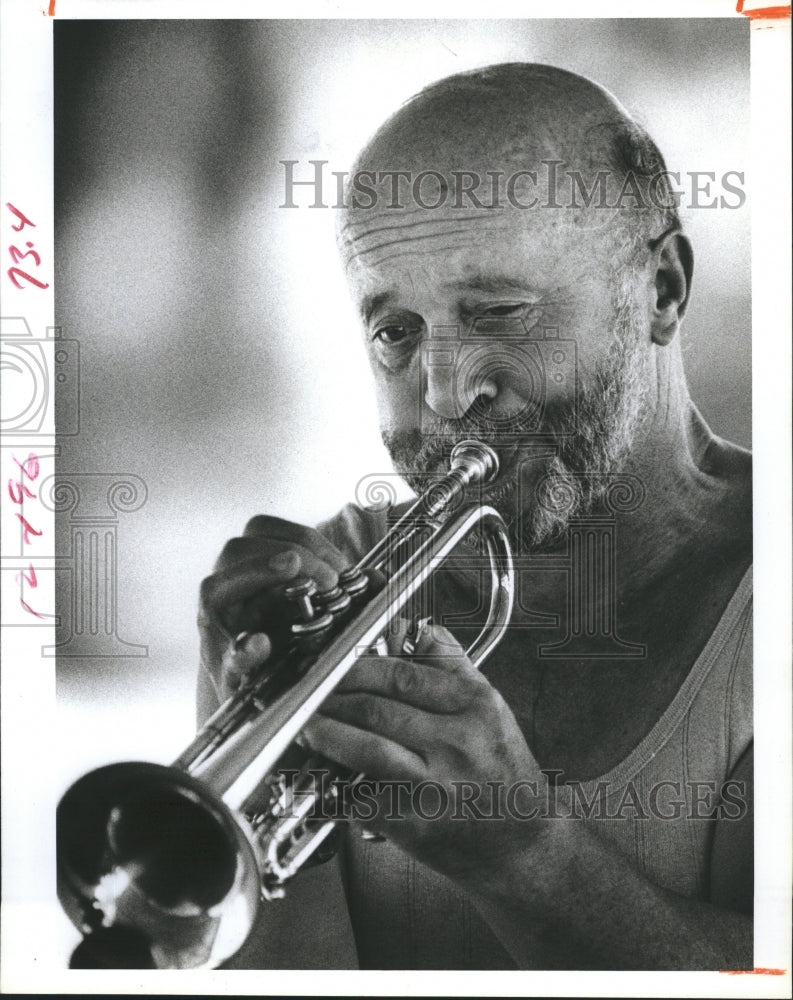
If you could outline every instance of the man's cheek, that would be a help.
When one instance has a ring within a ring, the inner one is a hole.
[[[420,425],[420,406],[418,386],[411,380],[384,377],[377,375],[375,382],[376,398],[381,432],[391,435],[410,430],[416,430]]]

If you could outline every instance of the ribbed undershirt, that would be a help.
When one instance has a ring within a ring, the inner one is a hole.
[[[651,881],[686,897],[707,900],[709,857],[715,820],[691,817],[697,812],[705,818],[714,802],[712,795],[698,807],[694,799],[714,783],[718,790],[752,741],[752,569],[748,569],[717,626],[671,703],[649,733],[621,763],[599,778],[581,784],[580,792],[589,802],[605,782],[605,817],[581,819],[626,854]],[[347,837],[344,860],[347,899],[361,969],[512,969],[514,963],[464,894],[443,877],[416,862],[388,842],[374,842]],[[386,513],[363,511],[350,505],[319,529],[352,560],[368,551],[386,528]],[[651,790],[664,782],[674,783],[664,786],[654,811],[648,807]],[[560,812],[572,801],[569,787],[559,787]],[[625,803],[628,792],[639,802],[639,809]],[[660,818],[656,812],[672,813],[672,818]],[[674,818],[675,802],[679,803],[680,816]]]

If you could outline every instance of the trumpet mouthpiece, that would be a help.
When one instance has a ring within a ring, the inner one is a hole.
[[[493,482],[498,476],[500,465],[498,456],[494,449],[479,441],[471,439],[462,441],[455,445],[450,455],[450,463],[453,470],[462,470],[468,473],[468,482],[479,482],[486,484]]]

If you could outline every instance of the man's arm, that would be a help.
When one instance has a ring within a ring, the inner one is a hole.
[[[462,656],[442,656],[443,644],[423,650],[429,654],[421,665],[402,660],[360,661],[305,729],[312,747],[380,779],[441,782],[451,798],[460,782],[482,786],[494,781],[507,788],[526,781],[535,785],[519,808],[524,817],[535,803],[537,817],[528,821],[513,814],[493,823],[474,819],[426,821],[414,814],[394,823],[378,817],[370,825],[465,889],[520,967],[538,968],[538,949],[552,955],[569,955],[571,968],[650,969],[717,969],[752,968],[751,871],[751,818],[719,821],[713,850],[714,876],[710,902],[690,900],[653,884],[631,861],[578,819],[542,818],[546,782],[503,699]],[[751,763],[747,757],[734,777],[751,782]]]
[[[565,951],[590,954],[592,967],[644,969],[747,969],[753,968],[753,751],[750,745],[730,775],[733,805],[716,823],[710,866],[710,904],[689,900],[651,884],[624,856],[609,847],[592,829],[574,821],[549,820],[534,847],[505,861],[502,870],[486,883],[472,887],[477,907],[519,964],[533,963],[532,942],[524,928],[539,926],[541,940],[557,939]],[[515,885],[525,885],[527,892],[516,894]]]
[[[723,894],[744,912],[716,904],[722,893],[716,892],[712,904],[687,899],[653,884],[591,828],[575,820],[541,821],[542,829],[524,850],[514,852],[466,883],[476,905],[521,968],[533,967],[537,959],[533,952],[537,938],[579,959],[587,955],[589,968],[664,970],[748,969],[753,967],[753,924],[745,898],[736,899],[722,876]],[[747,849],[738,823],[719,822],[720,855],[737,856]],[[742,857],[739,867],[751,869],[750,844],[748,856]]]
[[[717,822],[711,854],[710,875],[710,899],[715,905],[749,915],[753,915],[754,893],[754,829],[753,786],[754,768],[753,743],[750,743],[730,775],[731,799],[746,808],[732,818],[723,818]]]

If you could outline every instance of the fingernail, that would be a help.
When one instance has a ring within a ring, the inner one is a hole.
[[[287,573],[293,575],[297,571],[298,563],[298,559],[297,554],[291,551],[284,551],[271,557],[269,561],[269,567],[274,571],[280,573]]]
[[[233,650],[235,653],[243,651],[251,636],[249,632],[243,631],[236,636],[233,643]]]
[[[268,656],[271,650],[271,644],[269,638],[266,633],[259,632],[251,635],[249,638],[246,649],[252,656]]]

